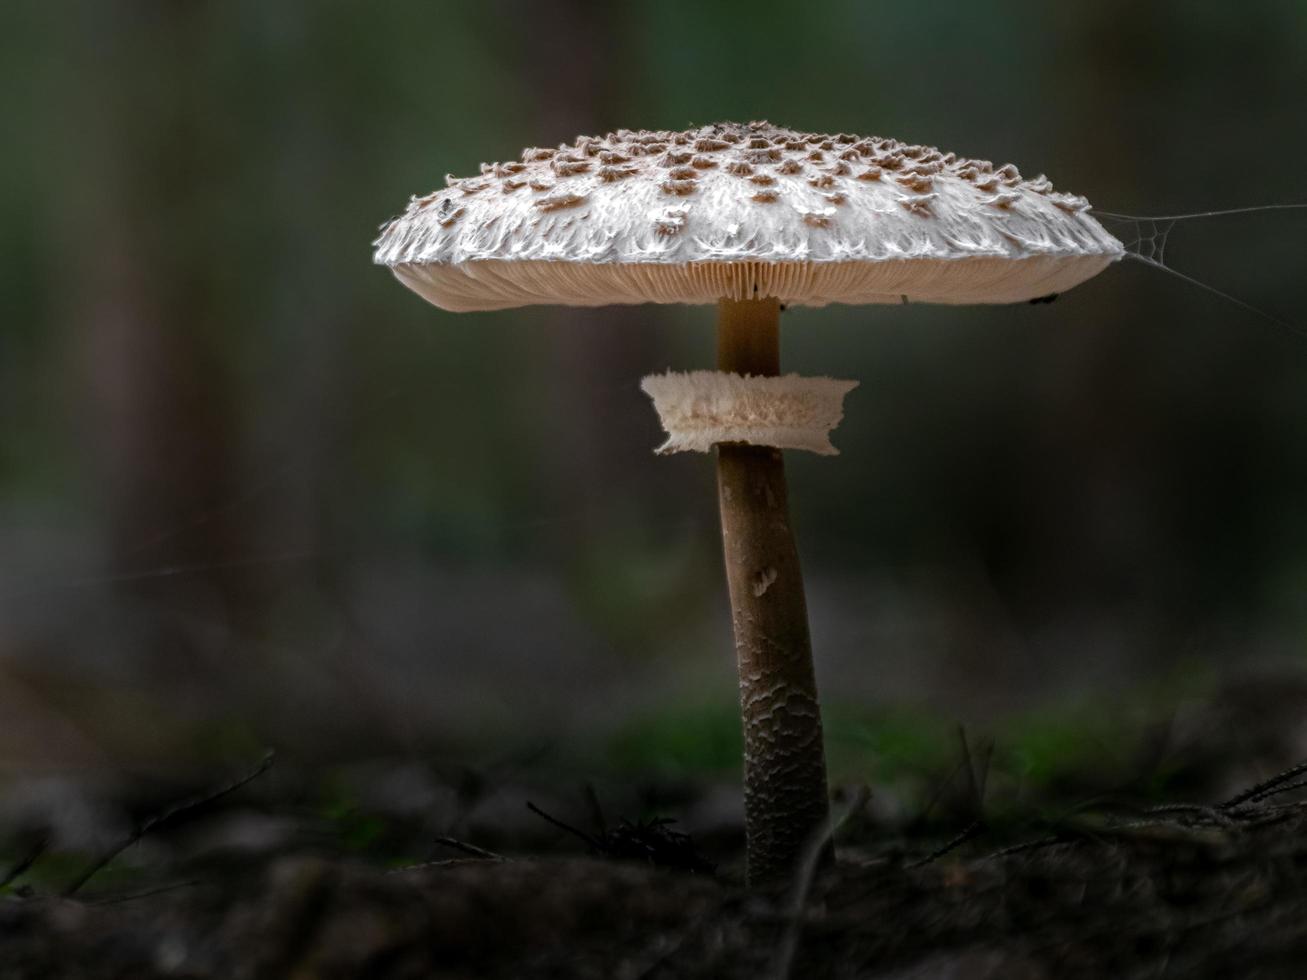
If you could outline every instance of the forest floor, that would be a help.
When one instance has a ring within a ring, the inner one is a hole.
[[[1291,766],[1268,778],[1266,765],[1297,746],[1297,737],[1276,741],[1256,727],[1275,712],[1262,709],[1238,725],[1257,765],[1233,758],[1217,725],[1198,725],[1193,739],[1167,749],[1167,778],[1159,782],[1159,754],[1123,784],[1119,772],[1064,773],[1036,794],[1005,792],[1000,751],[957,730],[957,758],[902,806],[893,806],[894,784],[841,785],[834,796],[838,864],[806,872],[778,891],[749,893],[741,886],[742,834],[732,784],[648,776],[639,788],[587,787],[549,795],[550,775],[532,781],[510,773],[375,761],[331,774],[327,803],[318,791],[325,777],[270,759],[227,780],[167,795],[158,786],[119,799],[121,820],[100,835],[98,847],[73,847],[68,815],[78,811],[89,826],[111,823],[106,811],[45,788],[47,812],[63,815],[63,829],[31,818],[25,830],[11,820],[0,856],[0,980],[75,978],[672,978],[833,978],[1298,977],[1307,954],[1307,766]]]

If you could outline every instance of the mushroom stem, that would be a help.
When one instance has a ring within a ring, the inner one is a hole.
[[[801,570],[788,510],[782,451],[770,447],[725,443],[717,445],[719,503],[739,676],[744,738],[744,789],[747,838],[748,881],[752,887],[787,880],[812,845],[820,848],[819,861],[834,860],[829,837],[829,807],[821,724]],[[769,299],[719,301],[718,369],[743,375],[779,375],[779,300]]]

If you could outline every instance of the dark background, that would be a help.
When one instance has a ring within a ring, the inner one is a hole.
[[[0,19],[0,718],[0,775],[70,767],[164,767],[273,746],[324,759],[442,750],[481,757],[509,746],[547,744],[602,765],[734,766],[734,679],[709,458],[652,456],[659,426],[637,382],[644,373],[712,365],[711,307],[546,308],[454,316],[424,304],[369,261],[374,229],[415,194],[530,147],[621,127],[679,129],[727,118],[895,137],[1042,172],[1103,210],[1150,215],[1307,200],[1307,7],[1298,0],[864,3],[494,0],[479,3],[17,0]],[[1000,728],[1022,718],[1165,709],[1238,672],[1298,676],[1307,621],[1307,341],[1156,270],[1125,261],[1050,306],[795,308],[784,316],[784,363],[791,370],[859,379],[831,459],[792,454],[789,471],[833,749],[906,717]],[[1302,324],[1303,211],[1195,221],[1176,229],[1166,256],[1176,267]]]

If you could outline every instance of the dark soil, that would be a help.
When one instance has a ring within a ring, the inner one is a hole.
[[[387,872],[356,861],[298,853],[243,867],[188,869],[191,876],[144,892],[88,901],[43,896],[0,899],[0,978],[22,978],[542,977],[599,978],[714,977],[1301,977],[1307,940],[1307,811],[1292,805],[1264,808],[1251,820],[1193,811],[1174,821],[1169,814],[1061,843],[1036,841],[1010,853],[965,859],[949,854],[915,867],[901,856],[863,859],[848,851],[835,869],[812,878],[804,894],[751,895],[719,878],[605,858],[458,859]]]
[[[775,893],[749,893],[740,885],[741,830],[737,786],[651,779],[577,790],[575,775],[532,756],[479,769],[379,760],[328,773],[266,762],[235,777],[181,786],[42,787],[25,810],[17,786],[4,791],[10,822],[0,833],[0,980],[208,978],[809,978],[1298,978],[1307,962],[1307,765],[1256,781],[1302,755],[1302,698],[1284,704],[1262,691],[1243,709],[1228,699],[1128,751],[1033,788],[999,767],[993,745],[959,736],[959,760],[911,794],[882,781],[873,792],[837,792],[839,863]],[[604,812],[648,815],[644,820],[607,820]],[[1172,798],[1221,802],[1157,805]]]

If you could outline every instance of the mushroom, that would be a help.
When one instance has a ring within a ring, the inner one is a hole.
[[[659,452],[716,450],[720,509],[745,735],[744,778],[749,882],[758,885],[785,879],[811,847],[822,861],[833,858],[821,724],[799,559],[788,511],[782,449],[834,454],[828,435],[842,417],[842,398],[857,382],[779,374],[779,315],[786,305],[822,306],[831,303],[1013,303],[1061,293],[1097,274],[1124,254],[1123,246],[1083,209],[1070,208],[1043,176],[1026,182],[1011,165],[993,170],[939,151],[887,139],[801,133],[759,122],[716,124],[681,133],[624,130],[575,142],[581,153],[525,151],[520,165],[484,166],[482,178],[523,193],[469,193],[457,184],[411,203],[406,213],[382,227],[374,258],[432,304],[450,311],[494,310],[532,304],[717,303],[719,371],[656,375],[642,381],[669,436]],[[597,168],[556,165],[559,157],[587,154],[613,163]],[[670,146],[694,151],[688,164],[664,151]]]

